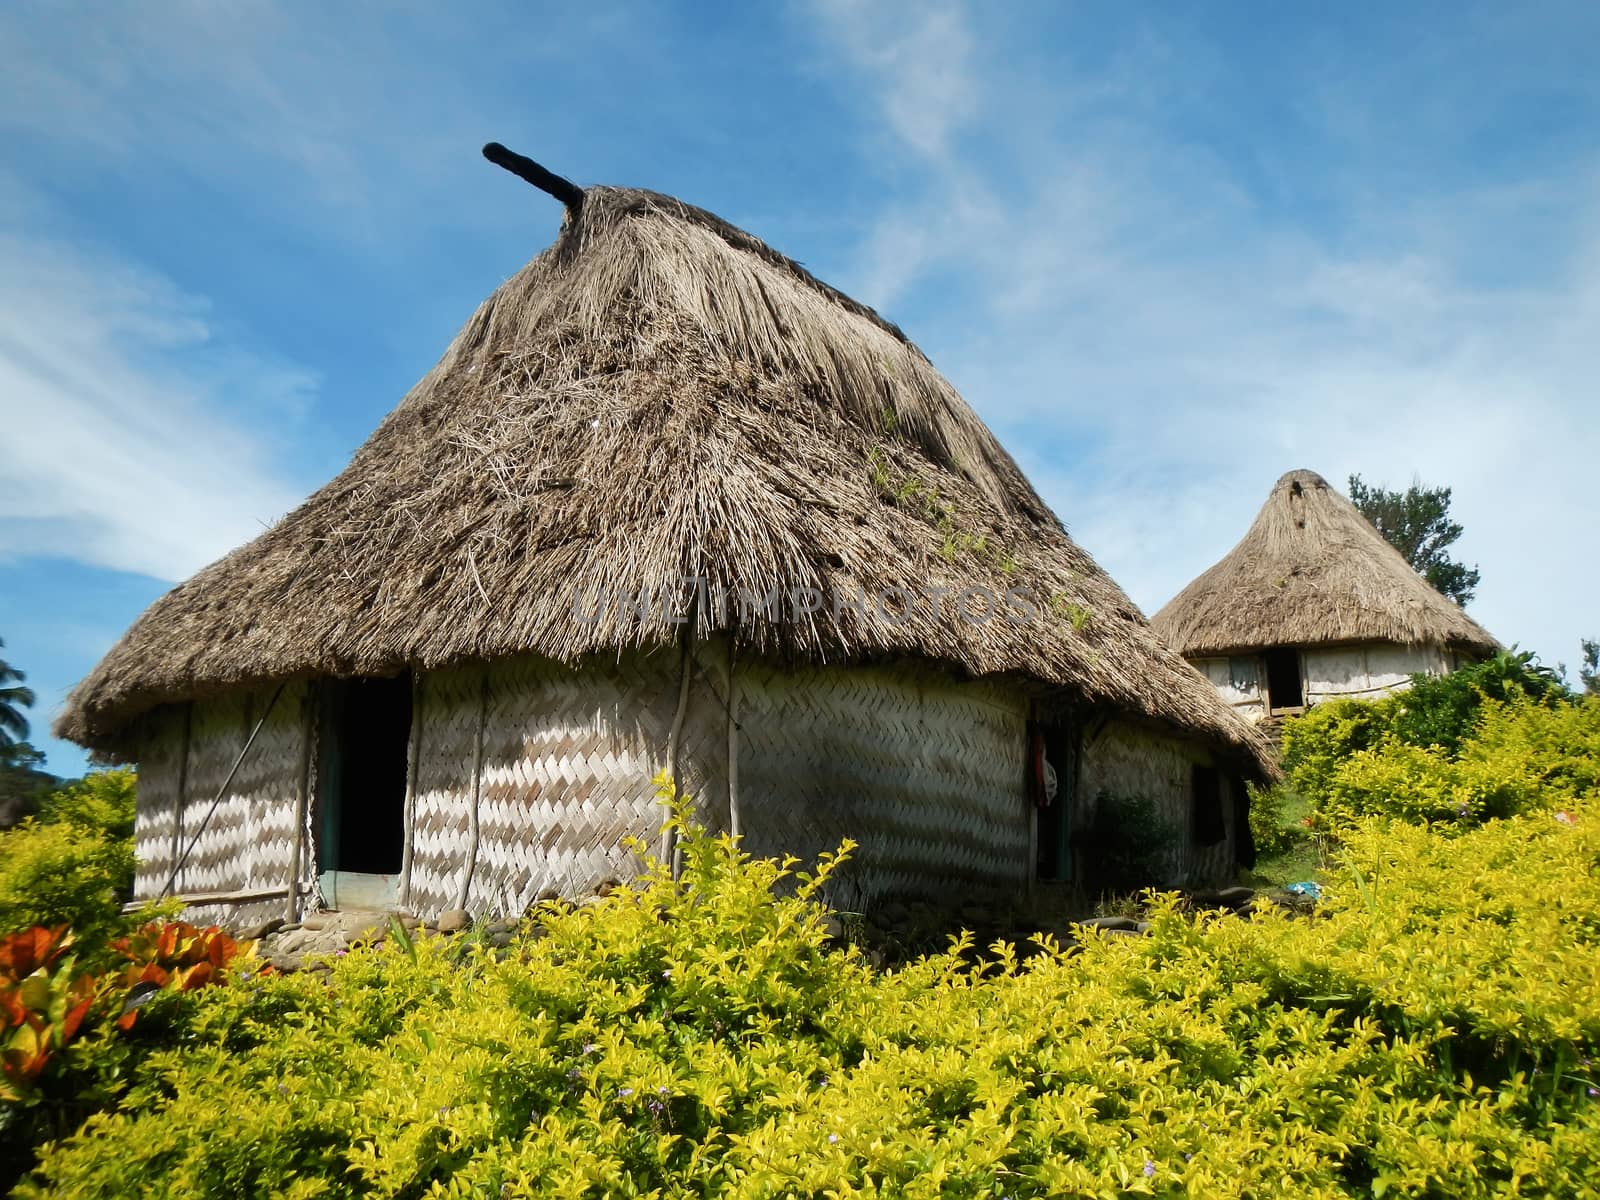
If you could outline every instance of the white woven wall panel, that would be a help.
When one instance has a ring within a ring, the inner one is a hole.
[[[418,913],[433,914],[454,907],[469,846],[468,835],[474,749],[482,668],[472,667],[426,673],[412,721],[421,720],[415,799],[410,909]]]
[[[272,695],[270,689],[194,702],[180,852],[194,842],[177,882],[180,894],[286,886],[294,836],[293,819],[303,757],[305,684],[286,685],[223,797],[207,821],[207,813]]]
[[[678,695],[679,655],[668,652],[630,656],[577,671],[543,659],[521,658],[497,664],[491,673],[484,746],[484,771],[480,802],[480,841],[469,906],[475,912],[519,912],[548,889],[571,895],[589,890],[605,879],[629,879],[641,866],[624,841],[637,836],[655,847],[665,813],[656,801],[652,779],[663,766]],[[726,791],[701,765],[705,749],[725,727],[710,718],[712,704],[698,703],[693,689],[683,736],[682,771],[686,790],[697,793],[710,785]]]
[[[310,690],[299,682],[286,684],[229,790],[239,796],[248,814],[249,862],[247,886],[263,888],[287,885],[295,834],[293,824],[304,754],[305,709]],[[255,692],[249,714],[252,727],[272,693]]]
[[[134,888],[134,899],[153,899],[160,895],[172,868],[172,841],[180,800],[178,794],[182,773],[184,712],[182,705],[161,707],[143,717],[138,763],[137,800],[134,837],[137,863]]]
[[[250,808],[248,799],[232,787],[212,812],[211,805],[248,736],[245,708],[248,696],[238,693],[194,702],[193,710],[181,852],[193,843],[179,875],[176,889],[179,893],[236,890],[246,887],[249,877]]]

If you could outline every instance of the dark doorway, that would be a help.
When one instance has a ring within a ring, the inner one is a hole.
[[[1226,839],[1221,776],[1216,768],[1199,764],[1192,766],[1190,835],[1192,844],[1201,847],[1215,846]]]
[[[1043,882],[1064,882],[1072,879],[1071,814],[1076,792],[1076,740],[1067,727],[1057,724],[1035,723],[1030,725],[1029,750],[1030,793],[1037,811],[1037,843],[1036,878]],[[1053,796],[1046,785],[1053,775]]]
[[[321,802],[320,866],[321,870],[388,875],[401,871],[404,843],[404,808],[412,702],[411,680],[407,674],[394,678],[370,678],[329,681],[323,686],[318,796]]]
[[[1300,656],[1295,648],[1276,648],[1266,651],[1265,658],[1268,681],[1269,702],[1272,709],[1299,708],[1304,706]]]
[[[1229,775],[1227,785],[1232,797],[1235,852],[1235,861],[1238,866],[1248,870],[1256,865],[1256,851],[1250,821],[1250,793],[1244,781],[1237,776]]]

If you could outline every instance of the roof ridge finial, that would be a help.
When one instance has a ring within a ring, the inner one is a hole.
[[[483,157],[561,201],[570,213],[575,214],[581,209],[584,197],[584,189],[566,179],[551,172],[533,160],[514,152],[497,142],[490,142],[482,148]]]

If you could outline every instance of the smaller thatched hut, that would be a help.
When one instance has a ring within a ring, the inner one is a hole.
[[[1151,621],[1156,630],[1210,680],[1224,700],[1252,721],[1297,712],[1328,698],[1374,698],[1408,686],[1414,673],[1444,674],[1498,649],[1498,642],[1455,604],[1430,586],[1345,497],[1314,472],[1298,469],[1281,476],[1245,537],[1223,558],[1176,595]]]

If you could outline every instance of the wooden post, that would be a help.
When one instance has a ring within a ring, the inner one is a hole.
[[[302,702],[302,733],[303,743],[298,786],[293,819],[293,835],[284,914],[285,923],[292,923],[298,920],[299,879],[303,866],[306,847],[306,825],[309,811],[313,756],[315,743],[315,684],[309,680],[304,683]]]
[[[467,860],[456,907],[462,910],[467,910],[471,881],[475,870],[480,841],[480,807],[482,783],[483,751],[489,689],[490,669],[485,665],[480,688],[480,700],[474,749],[473,766],[472,798],[469,816],[469,843]]]
[[[736,648],[734,635],[730,632],[728,636],[727,677],[727,767],[729,830],[730,836],[736,840],[742,836],[742,826],[738,790],[738,695],[736,675]]]
[[[185,813],[188,769],[192,732],[193,700],[184,704],[183,726],[176,801],[168,862],[169,868],[175,871],[179,858]]]
[[[681,786],[681,752],[682,732],[686,717],[694,662],[693,655],[698,620],[698,592],[692,600],[681,643],[679,696],[667,746],[668,769],[675,791]],[[677,879],[681,872],[675,829],[668,825],[662,834],[662,861],[669,864],[673,878]]]
[[[403,817],[403,851],[399,892],[399,903],[403,909],[409,909],[411,881],[414,860],[415,814],[416,796],[423,728],[423,689],[421,672],[412,671],[411,724],[409,734],[408,756]]]

